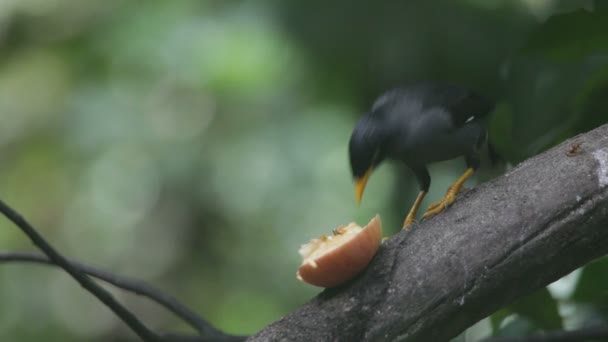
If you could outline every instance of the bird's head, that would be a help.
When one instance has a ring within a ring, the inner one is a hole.
[[[355,181],[355,192],[357,203],[360,202],[367,182],[374,169],[382,162],[385,157],[384,151],[382,147],[383,143],[381,127],[376,124],[373,119],[368,116],[364,116],[357,124],[352,133],[349,143],[349,155],[352,174]]]

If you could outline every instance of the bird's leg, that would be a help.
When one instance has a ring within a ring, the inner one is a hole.
[[[427,210],[431,210],[437,207],[442,205],[444,201],[442,200],[437,201],[430,204]],[[456,196],[457,195],[466,190],[466,188],[465,186],[461,186],[456,192]],[[449,186],[447,192],[445,193],[449,192],[452,187],[453,186]]]
[[[474,172],[474,168],[468,168],[462,176],[451,186],[449,188],[444,197],[441,201],[434,203],[429,207],[423,216],[425,219],[438,213],[442,211],[450,205],[455,201],[456,196],[460,191],[464,182],[472,176]]]
[[[425,191],[420,191],[413,205],[405,219],[403,223],[403,229],[407,228],[409,226],[415,222],[415,217],[421,203],[426,193]]]

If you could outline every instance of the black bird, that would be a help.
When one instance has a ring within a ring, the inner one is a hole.
[[[380,96],[373,105],[370,111],[361,117],[352,133],[349,144],[350,162],[356,188],[356,201],[360,201],[366,184],[373,170],[386,159],[401,161],[411,169],[416,177],[420,187],[420,192],[404,222],[404,228],[413,223],[419,206],[430,186],[431,179],[426,164],[464,156],[467,168],[464,174],[450,187],[442,200],[432,204],[424,214],[424,218],[437,214],[453,203],[463,184],[480,167],[480,150],[488,142],[484,119],[493,111],[494,103],[468,89],[453,85],[430,83],[420,83],[391,90]]]

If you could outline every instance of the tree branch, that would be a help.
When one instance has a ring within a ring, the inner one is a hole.
[[[445,341],[500,308],[554,281],[594,259],[608,254],[608,124],[590,132],[573,138],[546,152],[522,163],[505,175],[463,193],[453,206],[433,218],[402,231],[385,242],[366,271],[353,281],[339,288],[325,290],[313,300],[252,336],[249,341],[378,341],[393,340],[416,341]],[[580,149],[572,154],[570,145],[580,143]]]
[[[244,340],[246,336],[238,336],[226,334],[220,331],[184,305],[175,298],[169,295],[164,293],[145,282],[120,276],[104,270],[85,264],[75,261],[69,260],[73,267],[81,272],[102,280],[117,287],[148,298],[153,301],[164,307],[186,322],[199,332],[200,336],[187,337],[193,340],[206,341],[231,341],[235,342]],[[0,263],[5,262],[26,262],[46,265],[51,266],[56,266],[49,258],[42,254],[25,252],[0,252]],[[186,339],[186,337],[181,337],[181,339]],[[171,338],[175,340],[179,338]]]
[[[118,302],[111,294],[73,266],[69,261],[58,252],[48,243],[42,237],[25,219],[6,204],[0,200],[0,212],[16,225],[30,238],[33,243],[45,253],[52,262],[62,268],[75,279],[78,283],[102,302],[109,308],[136,334],[145,341],[160,341],[162,338],[150,330],[132,313]]]

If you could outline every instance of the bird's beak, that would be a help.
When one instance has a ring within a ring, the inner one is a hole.
[[[362,177],[358,178],[355,179],[355,196],[357,204],[361,203],[362,196],[367,182],[372,172],[372,170],[370,167]]]

